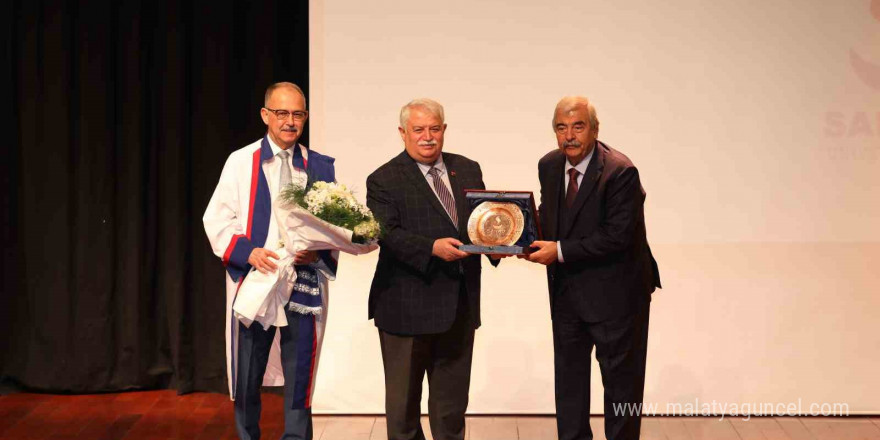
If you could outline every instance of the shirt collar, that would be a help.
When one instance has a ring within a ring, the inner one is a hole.
[[[566,157],[565,162],[565,170],[566,175],[572,167],[580,173],[580,175],[584,175],[592,157],[596,149],[595,143],[589,154],[587,154],[581,162],[574,166],[572,166]]]
[[[420,162],[416,162],[420,170],[425,177],[430,170],[433,167],[437,168],[440,172],[440,176],[446,173],[446,168],[441,155],[433,164],[424,164]]]
[[[266,135],[269,144],[273,154],[273,157],[277,155],[282,149],[272,140],[271,136]],[[299,143],[292,148],[300,148],[301,152],[306,160],[308,160],[308,156],[307,149],[303,148]],[[293,152],[292,149],[288,149],[292,156]]]

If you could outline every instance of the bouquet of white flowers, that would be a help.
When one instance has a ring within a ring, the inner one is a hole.
[[[352,231],[352,242],[362,244],[376,242],[381,234],[381,228],[369,208],[358,203],[353,194],[345,185],[333,182],[327,182],[317,181],[308,190],[300,185],[292,184],[283,189],[280,195],[280,201],[288,206],[295,205],[305,209],[319,219],[336,226]]]
[[[282,327],[288,325],[284,313],[284,307],[294,303],[291,293],[300,274],[293,263],[296,252],[303,250],[328,250],[356,255],[365,254],[379,248],[377,243],[382,231],[380,226],[368,208],[358,203],[349,189],[342,184],[316,181],[308,189],[294,183],[284,188],[273,202],[273,212],[278,223],[279,243],[266,243],[266,248],[274,251],[279,257],[276,271],[263,274],[258,271],[251,272],[240,287],[233,309],[236,317],[249,327],[256,320],[266,328],[272,325]],[[335,274],[318,269],[317,282],[319,287],[310,294],[320,296],[320,285],[335,278]],[[322,300],[308,308],[308,313],[321,314]],[[305,279],[313,277],[307,274]]]

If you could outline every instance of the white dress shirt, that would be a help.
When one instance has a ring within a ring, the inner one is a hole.
[[[277,197],[281,189],[280,184],[281,170],[282,162],[277,154],[283,150],[272,141],[271,137],[267,136],[268,141],[273,153],[273,159],[263,162],[262,166],[268,185],[271,198],[273,202]],[[303,155],[304,160],[307,160],[308,154],[308,150],[303,146],[298,144],[287,150],[291,153],[284,165],[290,167],[292,171],[291,176],[291,182],[305,187],[308,177],[306,172],[293,166],[292,162],[293,158],[293,148],[299,148]],[[280,237],[278,233],[278,228],[273,225],[268,231],[265,248],[271,250],[278,249],[280,244]],[[276,221],[274,214],[270,218],[270,222],[274,224]]]
[[[569,184],[570,178],[569,170],[573,168],[577,170],[579,173],[577,177],[578,190],[580,191],[581,185],[587,168],[595,150],[595,145],[588,154],[576,165],[572,166],[567,159],[565,160],[564,175],[564,184],[563,188],[567,189]],[[561,241],[557,241],[557,258],[560,263],[564,262],[561,245]]]

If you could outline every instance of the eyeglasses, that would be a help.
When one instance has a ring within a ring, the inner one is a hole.
[[[564,124],[559,124],[555,126],[555,131],[559,134],[563,134],[567,132],[569,128],[571,128],[574,133],[583,133],[587,129],[587,125],[579,122],[574,124],[570,127]]]
[[[294,120],[299,121],[305,120],[308,115],[308,111],[290,111],[282,109],[274,109],[263,107],[267,110],[275,114],[276,118],[280,120],[286,120],[292,115]]]

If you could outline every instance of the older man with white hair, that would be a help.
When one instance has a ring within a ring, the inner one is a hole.
[[[367,204],[387,231],[380,243],[380,254],[369,297],[369,316],[378,328],[385,372],[386,406],[388,438],[392,440],[421,440],[425,438],[419,421],[422,382],[426,372],[430,388],[428,401],[431,431],[434,440],[463,439],[475,329],[480,326],[480,257],[460,251],[457,247],[468,242],[467,222],[471,209],[465,198],[464,189],[484,189],[480,165],[460,155],[443,152],[446,125],[442,105],[430,99],[416,99],[401,108],[399,130],[405,150],[376,170],[367,178]]]
[[[604,392],[605,435],[608,440],[632,440],[639,439],[641,407],[645,377],[649,310],[652,292],[660,285],[659,272],[647,241],[644,213],[645,194],[636,168],[627,156],[598,140],[599,122],[595,108],[585,97],[575,96],[561,99],[554,110],[553,125],[558,147],[541,158],[538,165],[541,194],[540,218],[545,240],[532,243],[535,250],[527,259],[547,266],[554,343],[556,408],[559,440],[585,440],[594,438],[590,427],[590,357],[594,346],[601,369]]]

